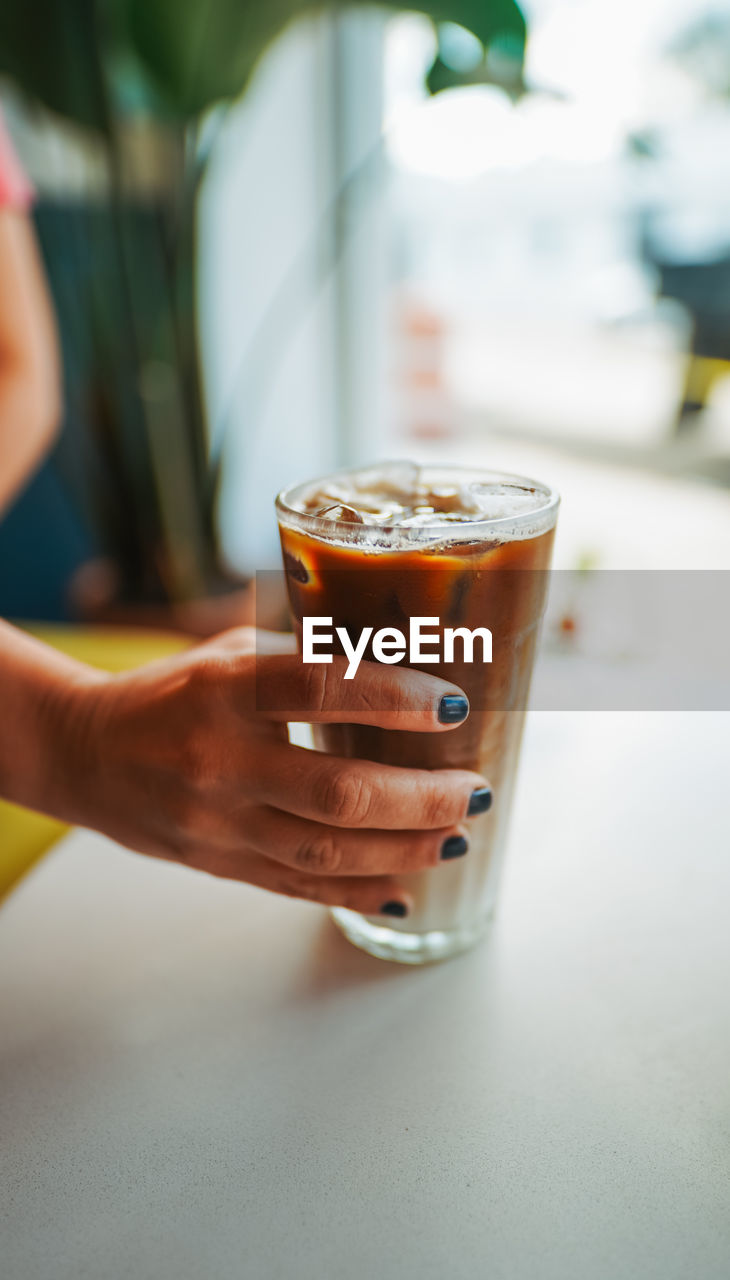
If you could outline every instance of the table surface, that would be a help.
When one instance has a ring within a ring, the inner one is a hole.
[[[75,832],[30,876],[0,911],[0,1090],[4,1280],[278,1279],[481,1280],[727,1279],[730,1269],[730,805],[728,799],[730,716],[717,714],[538,714],[530,718],[499,917],[490,941],[468,955],[424,970],[385,964],[350,948],[321,909],[135,856],[91,833]]]

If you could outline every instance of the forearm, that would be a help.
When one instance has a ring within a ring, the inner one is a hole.
[[[78,792],[84,781],[85,722],[92,699],[88,695],[94,685],[101,685],[108,679],[105,675],[54,650],[0,620],[0,797],[69,821],[82,821]]]
[[[27,216],[12,210],[0,209],[0,513],[14,499],[51,446],[58,426],[61,409],[59,358],[54,319],[32,227]]]
[[[59,409],[51,386],[45,386],[27,377],[24,370],[8,370],[0,360],[0,514],[7,509],[34,473],[51,446],[57,426]]]

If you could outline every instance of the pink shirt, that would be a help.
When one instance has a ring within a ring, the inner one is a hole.
[[[25,212],[32,201],[34,194],[33,188],[25,174],[18,159],[1,115],[0,116],[0,208],[10,208]]]

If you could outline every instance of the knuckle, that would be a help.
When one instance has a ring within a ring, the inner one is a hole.
[[[425,822],[429,827],[434,828],[446,827],[453,822],[455,814],[455,806],[454,797],[451,792],[436,784],[431,783],[428,788],[423,798],[423,806],[422,810]]]
[[[184,704],[188,709],[188,714],[193,714],[198,725],[203,725],[210,722],[220,689],[223,666],[217,657],[199,656],[187,671],[184,691]]]
[[[242,651],[242,654],[247,656],[256,654],[258,643],[258,638],[256,628],[251,625],[245,625],[234,629],[226,633],[231,642],[235,642],[236,646]]]
[[[211,778],[210,755],[202,735],[198,733],[186,737],[180,746],[178,754],[177,769],[186,789],[194,793],[205,791]]]
[[[360,669],[361,679],[356,691],[361,709],[369,711],[390,711],[400,713],[402,693],[399,680],[387,667],[383,668],[374,663],[365,663]]]
[[[322,712],[326,706],[328,687],[328,667],[318,663],[304,664],[304,698],[306,708],[314,712]]]
[[[320,806],[327,816],[344,826],[357,826],[365,823],[370,807],[370,788],[361,776],[351,770],[325,771],[319,785],[319,796]]]
[[[188,670],[187,679],[188,691],[192,694],[199,694],[203,695],[207,693],[215,679],[219,665],[217,658],[207,655],[199,654]]]
[[[297,866],[306,872],[323,873],[329,873],[336,872],[340,866],[342,858],[341,851],[333,835],[321,832],[305,840],[297,851],[296,860]]]
[[[381,687],[382,697],[387,700],[388,706],[398,714],[406,713],[413,710],[414,704],[414,690],[417,686],[417,675],[408,668],[394,668],[387,670],[387,675]]]

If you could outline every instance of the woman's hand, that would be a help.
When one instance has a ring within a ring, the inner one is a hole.
[[[170,660],[118,676],[73,684],[56,715],[57,722],[72,727],[63,792],[72,798],[70,819],[104,832],[132,849],[282,893],[370,913],[406,914],[411,901],[397,877],[430,867],[466,848],[463,826],[472,792],[487,786],[480,775],[462,770],[414,770],[334,757],[290,744],[286,721],[347,722],[418,731],[449,732],[439,718],[442,697],[450,698],[451,724],[460,723],[469,711],[461,690],[429,674],[364,663],[355,681],[344,681],[345,661],[306,667],[293,649],[293,639],[245,628],[227,633]]]

